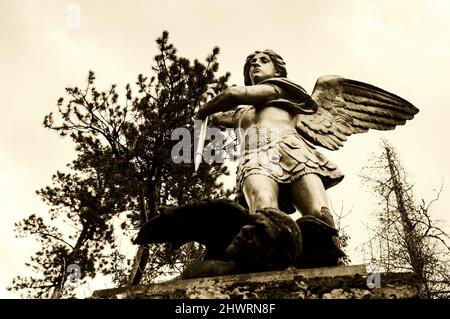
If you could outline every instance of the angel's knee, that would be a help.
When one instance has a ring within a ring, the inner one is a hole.
[[[251,210],[254,211],[269,207],[278,208],[277,196],[276,195],[273,191],[268,190],[264,191],[265,190],[257,192],[254,196],[254,208]]]
[[[252,213],[258,210],[269,207],[278,208],[277,195],[272,189],[265,187],[257,189],[252,189],[247,191],[246,196],[249,202],[249,206]]]

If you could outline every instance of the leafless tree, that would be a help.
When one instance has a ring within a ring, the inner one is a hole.
[[[371,262],[378,268],[387,272],[414,271],[424,284],[424,298],[450,298],[450,238],[443,229],[443,223],[434,219],[431,212],[432,205],[438,200],[442,192],[443,184],[436,193],[436,197],[427,203],[422,199],[419,203],[415,200],[413,187],[394,147],[389,142],[382,140],[382,153],[372,159],[370,165],[365,167],[361,176],[365,184],[372,190],[379,201],[376,213],[378,224],[372,229],[372,238],[364,244],[365,254],[369,253]]]

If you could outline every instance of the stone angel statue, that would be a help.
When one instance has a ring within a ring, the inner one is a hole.
[[[247,205],[251,213],[269,207],[280,209],[286,213],[292,213],[297,209],[304,216],[313,216],[334,227],[326,190],[340,182],[344,176],[337,166],[320,152],[315,146],[320,146],[330,150],[338,150],[349,135],[366,132],[370,129],[383,130],[391,130],[413,118],[420,110],[401,97],[369,84],[336,76],[323,76],[318,79],[311,96],[302,87],[288,79],[285,63],[280,55],[271,50],[253,52],[247,57],[244,67],[244,86],[233,86],[216,95],[199,109],[196,117],[201,120],[209,116],[213,126],[240,128],[238,137],[241,147],[237,176],[237,189],[240,203]]]

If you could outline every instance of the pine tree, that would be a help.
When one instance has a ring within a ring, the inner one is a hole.
[[[51,113],[44,118],[44,126],[57,132],[63,136],[69,135],[76,146],[77,158],[69,166],[69,173],[57,172],[53,178],[53,185],[37,192],[45,202],[50,205],[50,220],[32,215],[15,226],[19,236],[34,235],[43,247],[28,264],[38,276],[15,277],[11,290],[29,290],[28,297],[60,297],[65,295],[64,284],[70,276],[67,272],[67,264],[78,264],[81,270],[81,280],[92,278],[98,273],[113,273],[118,283],[124,283],[123,276],[117,271],[125,271],[110,263],[112,259],[122,258],[115,252],[114,233],[112,218],[123,212],[127,212],[128,220],[121,225],[126,234],[132,237],[142,224],[158,214],[158,207],[162,205],[177,205],[192,199],[230,196],[216,180],[221,175],[228,174],[226,167],[219,163],[203,164],[195,175],[192,163],[175,164],[171,157],[171,150],[178,141],[172,139],[172,132],[177,128],[186,127],[193,137],[195,108],[199,105],[202,93],[212,84],[217,91],[225,90],[230,73],[217,77],[219,48],[215,47],[207,57],[205,64],[178,56],[175,47],[168,40],[168,32],[164,31],[161,37],[156,40],[159,52],[155,57],[151,76],[139,75],[136,84],[139,91],[135,95],[130,84],[126,86],[124,96],[120,103],[116,84],[103,93],[95,88],[95,73],[90,70],[85,89],[75,87],[66,89],[69,101],[59,98],[57,115]],[[149,268],[154,274],[147,277],[154,279],[162,265],[188,262],[186,256],[200,256],[202,248],[197,245],[189,245],[188,249],[177,255],[170,254],[168,247],[152,246],[140,247],[134,261],[128,283],[135,284],[139,282],[149,258],[158,264]],[[51,225],[62,219],[76,227],[76,232],[68,237],[62,227]]]

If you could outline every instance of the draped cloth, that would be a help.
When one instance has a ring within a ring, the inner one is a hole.
[[[291,183],[306,174],[317,174],[321,179],[326,189],[338,184],[344,176],[337,166],[316,149],[313,145],[302,138],[295,129],[287,129],[281,130],[256,127],[253,127],[247,130],[241,145],[241,151],[237,175],[237,191],[240,196],[243,196],[243,185],[246,178],[254,174],[267,176],[276,181],[281,186],[285,186],[280,188],[280,196],[286,196],[290,192],[287,188]],[[294,212],[292,207],[288,209],[282,210],[286,212]],[[281,210],[281,204],[289,204],[280,202],[279,202]]]

